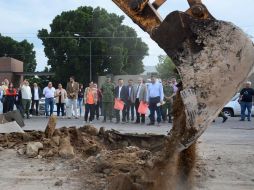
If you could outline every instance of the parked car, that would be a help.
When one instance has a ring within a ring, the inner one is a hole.
[[[241,114],[241,107],[238,101],[240,94],[241,93],[237,93],[224,107],[222,111],[223,111],[225,115],[231,117],[240,116]],[[254,112],[254,106],[252,106],[252,116]]]

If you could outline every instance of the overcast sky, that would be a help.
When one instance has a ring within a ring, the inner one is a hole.
[[[80,6],[90,6],[95,7],[99,6],[106,9],[109,13],[115,13],[119,15],[123,15],[123,12],[110,0],[0,0],[0,25],[1,23],[0,33],[5,36],[9,36],[18,41],[25,39],[34,44],[36,53],[37,67],[38,72],[46,66],[47,62],[41,41],[36,37],[38,30],[44,28],[49,29],[49,25],[57,14],[58,16],[63,11],[73,10]],[[254,25],[253,18],[254,0],[246,0],[242,1],[236,0],[203,0],[204,3],[215,18],[232,22],[242,28],[247,33],[252,36],[254,36]],[[126,16],[124,23],[129,26],[135,28],[138,34],[149,47],[149,55],[144,60],[144,65],[156,65],[158,62],[157,56],[161,54],[165,54],[149,37],[147,34],[140,29]],[[163,18],[169,13],[175,10],[185,11],[188,7],[187,0],[168,0],[159,10],[159,12]]]

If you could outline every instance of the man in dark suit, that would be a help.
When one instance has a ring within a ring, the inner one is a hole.
[[[124,102],[124,107],[122,111],[122,122],[125,123],[126,121],[126,108],[128,97],[128,89],[125,85],[124,87],[124,83],[123,79],[119,79],[118,81],[118,85],[115,89],[115,98],[118,99],[119,99]],[[116,123],[119,123],[120,121],[120,110],[115,110],[116,116]]]
[[[133,84],[133,80],[131,79],[129,79],[128,82],[127,91],[128,89],[128,95],[126,109],[127,122],[129,122],[130,118],[130,113],[131,115],[131,120],[133,123],[134,119],[134,113],[135,99],[136,101],[135,96],[135,89]]]

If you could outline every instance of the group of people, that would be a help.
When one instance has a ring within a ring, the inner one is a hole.
[[[14,110],[14,104],[24,117],[30,118],[30,114],[39,115],[39,102],[44,95],[45,99],[45,115],[49,116],[53,114],[55,103],[57,107],[57,116],[61,116],[69,118],[81,116],[83,109],[83,105],[85,106],[84,119],[85,122],[92,122],[95,118],[99,121],[100,111],[103,117],[103,122],[110,121],[111,123],[114,115],[116,119],[116,123],[124,123],[129,122],[145,124],[145,113],[141,113],[139,110],[140,104],[146,104],[149,109],[149,120],[148,125],[160,125],[161,122],[172,122],[171,111],[172,113],[172,106],[178,87],[176,79],[159,81],[154,75],[146,83],[142,78],[138,78],[136,85],[133,80],[129,78],[127,85],[124,85],[124,79],[118,79],[118,84],[114,85],[109,76],[99,89],[96,83],[90,82],[88,87],[84,88],[83,84],[76,82],[74,77],[71,76],[65,90],[61,84],[58,84],[57,90],[53,86],[51,81],[43,90],[35,83],[30,87],[28,80],[24,80],[17,89],[13,87],[13,83],[5,79],[0,87],[0,97],[3,107],[3,113]],[[254,95],[254,91],[251,87],[251,82],[246,82],[245,87],[241,90],[240,95],[239,102],[241,106],[241,117],[240,121],[244,121],[246,117],[249,122],[251,119],[252,98]],[[114,105],[116,101],[121,101],[123,105],[122,109],[117,109]],[[222,114],[223,122],[227,120],[226,116]],[[247,115],[245,113],[247,108]]]
[[[13,83],[5,79],[0,87],[0,98],[3,108],[3,113],[13,111],[15,105],[17,109],[21,112],[22,116],[29,119],[31,114],[39,116],[39,103],[42,97],[44,97],[45,103],[45,115],[50,117],[53,113],[55,103],[57,107],[57,116],[61,116],[69,118],[78,118],[78,112],[77,108],[79,108],[79,117],[82,113],[83,102],[85,105],[85,119],[87,122],[88,115],[90,112],[90,121],[94,120],[94,113],[99,120],[99,109],[100,105],[101,93],[99,89],[97,89],[97,84],[91,82],[89,86],[85,90],[82,84],[77,83],[72,75],[67,85],[66,89],[64,89],[61,83],[59,83],[57,89],[54,88],[52,82],[48,82],[48,85],[42,89],[35,82],[31,88],[27,79],[23,81],[18,88],[14,88]],[[91,104],[95,106],[89,105]]]
[[[102,98],[103,116],[103,122],[106,122],[107,118],[112,122],[113,110],[114,110],[116,118],[116,123],[120,123],[120,111],[122,116],[121,121],[123,123],[132,121],[137,124],[140,123],[145,125],[145,114],[138,111],[141,102],[147,104],[150,112],[149,117],[150,121],[147,125],[155,125],[157,120],[157,125],[161,125],[159,123],[168,121],[170,123],[172,122],[171,115],[172,102],[177,91],[177,84],[176,79],[160,81],[153,75],[150,80],[146,82],[141,78],[139,78],[136,85],[132,79],[128,79],[128,84],[124,86],[124,80],[120,78],[116,87],[115,88],[110,78],[107,78],[105,83],[101,87]],[[120,110],[114,108],[114,104],[117,99],[123,102],[123,108]],[[155,111],[157,117],[155,120]],[[136,116],[136,119],[133,117]]]
[[[27,118],[30,118],[29,109],[30,111],[31,102],[32,100],[32,106],[36,104],[37,106],[40,96],[41,98],[41,94],[39,94],[38,87],[36,83],[35,82],[33,90],[36,91],[36,89],[38,93],[35,97],[32,93],[32,91],[27,80],[24,80],[17,89],[15,88],[14,87],[13,83],[8,81],[9,80],[5,79],[0,87],[0,98],[2,105],[3,109],[3,113],[6,113],[10,111],[13,111],[14,107],[15,104],[17,108],[21,113],[24,117],[26,115]]]

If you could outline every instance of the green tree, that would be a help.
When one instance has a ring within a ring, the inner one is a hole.
[[[55,79],[56,81],[67,80],[70,75],[74,75],[81,82],[89,82],[90,66],[90,41],[91,43],[92,67],[92,72],[93,80],[96,80],[98,75],[113,74],[138,74],[144,71],[142,59],[147,55],[148,49],[147,45],[139,38],[138,39],[135,30],[122,24],[124,17],[109,13],[105,10],[98,7],[94,9],[91,7],[79,7],[78,9],[62,13],[55,17],[51,25],[50,24],[51,30],[49,33],[45,28],[38,31],[38,36],[43,42],[45,54],[48,58],[48,64],[51,68],[51,71],[56,72]]]
[[[26,40],[24,40],[20,42],[16,41],[9,37],[1,36],[1,33],[0,35],[0,57],[4,56],[8,56],[14,58],[23,62],[24,64],[24,71],[27,72],[34,72],[36,68],[37,63],[36,62],[35,56],[35,52],[33,49],[34,47],[32,43],[31,44]]]
[[[160,77],[160,78],[165,79],[169,79],[167,78],[174,77],[179,78],[179,77],[176,67],[173,62],[169,57],[164,55],[161,55],[157,58],[159,59],[159,63],[156,65],[156,69]]]

